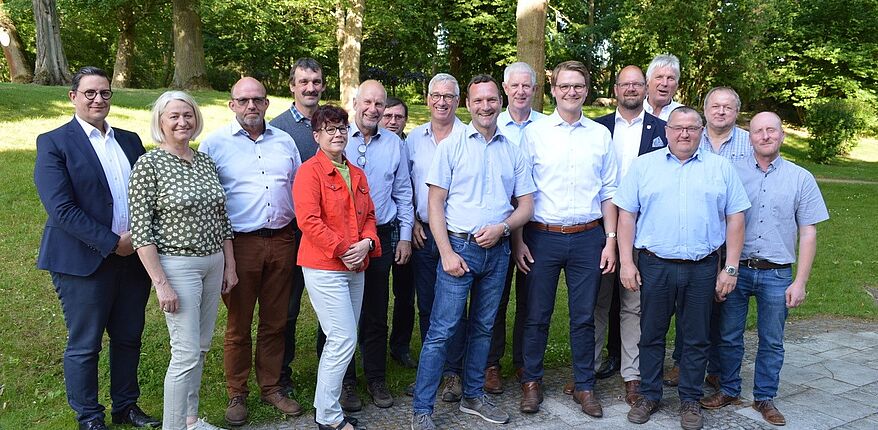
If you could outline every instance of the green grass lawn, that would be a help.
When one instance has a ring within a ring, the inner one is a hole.
[[[0,84],[0,168],[3,184],[0,188],[0,254],[5,264],[0,265],[0,429],[39,428],[56,429],[75,428],[74,415],[66,404],[62,367],[62,357],[66,333],[57,296],[47,273],[35,269],[35,261],[45,216],[32,183],[35,136],[69,121],[73,113],[64,88]],[[874,214],[878,212],[878,184],[822,182],[821,187],[832,217],[819,227],[818,252],[806,304],[790,313],[794,319],[824,316],[878,319],[878,310],[863,288],[876,286],[874,273],[878,272],[878,259],[870,250],[878,240]],[[163,376],[169,359],[167,328],[152,296],[148,308],[140,370],[142,395],[140,404],[150,413],[161,414]],[[866,139],[849,157],[825,166],[815,166],[803,160],[806,143],[803,133],[792,131],[783,154],[812,170],[820,177],[848,180],[878,181],[878,142]],[[212,350],[208,355],[203,381],[201,414],[220,425],[226,403],[221,352],[226,310],[221,304]],[[294,366],[298,400],[307,408],[311,405],[316,374],[314,339],[316,321],[307,299],[301,313],[297,359]],[[117,90],[109,120],[113,125],[133,130],[148,139],[149,105],[162,91],[158,90]],[[546,360],[547,366],[555,367],[569,364],[570,349],[568,336],[566,290],[561,282]],[[196,98],[202,105],[207,132],[233,118],[226,106],[227,93],[197,91]],[[415,372],[389,363],[388,386],[398,395],[414,377]],[[282,417],[250,396],[251,418],[254,422],[279,421]],[[411,106],[409,130],[429,117],[425,106]],[[101,401],[109,406],[106,354],[102,354]],[[289,106],[290,99],[273,98],[268,117],[274,117]],[[596,116],[610,110],[586,108],[588,116]],[[509,353],[503,362],[507,376],[511,371]],[[510,322],[515,306],[509,306]],[[413,350],[420,350],[416,338]],[[258,390],[254,380],[250,390]]]

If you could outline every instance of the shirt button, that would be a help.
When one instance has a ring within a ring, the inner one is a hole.
[[[266,185],[265,189],[269,189],[268,185],[267,187]]]

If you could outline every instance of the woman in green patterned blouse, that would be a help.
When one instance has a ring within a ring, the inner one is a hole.
[[[208,155],[192,150],[188,144],[202,131],[202,116],[195,101],[188,94],[178,91],[168,91],[161,95],[153,105],[151,131],[158,147],[138,159],[130,176],[129,191],[132,242],[154,285],[159,305],[164,313],[170,336],[171,358],[164,382],[163,429],[218,429],[198,418],[198,399],[204,360],[211,342],[221,293],[227,293],[238,283],[231,241],[233,236],[225,205],[225,195],[217,176],[215,164]]]

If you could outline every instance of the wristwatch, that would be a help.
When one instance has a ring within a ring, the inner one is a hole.
[[[373,239],[369,238],[367,238],[369,241],[369,249],[370,251],[374,250],[375,243]]]
[[[738,268],[734,266],[730,265],[727,265],[723,270],[726,274],[732,277],[737,277],[738,275]]]
[[[507,237],[511,235],[511,229],[508,223],[504,222],[502,222],[502,224],[504,228],[503,233],[503,237]]]
[[[617,238],[617,233],[615,232],[607,232],[605,236],[607,237],[605,238]]]

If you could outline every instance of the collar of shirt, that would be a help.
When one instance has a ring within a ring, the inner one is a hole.
[[[498,125],[515,125],[520,127],[524,127],[530,123],[538,119],[540,115],[534,109],[530,109],[528,116],[522,123],[518,123],[514,120],[509,112],[508,108],[499,115],[498,120]]]
[[[670,144],[661,149],[665,155],[667,160],[672,158],[675,162],[681,162],[684,164],[694,160],[703,161],[702,148],[698,147],[693,155],[689,159],[682,161],[675,155],[670,151]]]
[[[354,122],[349,123],[349,136],[356,137],[364,141],[363,134],[358,128],[357,124]],[[375,134],[370,138],[370,144],[372,140],[379,140],[382,136],[383,132],[393,133],[377,125]]]
[[[103,134],[95,127],[89,123],[82,119],[76,115],[74,115],[75,118],[80,125],[87,136],[91,138],[94,133],[96,133],[103,139],[114,138],[114,132],[112,128],[106,120],[104,121],[105,129]]]
[[[581,114],[579,118],[571,124],[566,121],[561,117],[559,112],[556,109],[548,118],[552,125],[558,126],[563,125],[574,127],[580,126],[587,128],[598,124]]]
[[[631,126],[639,122],[643,122],[645,116],[645,112],[642,108],[640,112],[631,122],[622,117],[617,109],[615,113],[615,124],[623,123],[627,126]]]
[[[779,154],[774,160],[770,162],[767,172],[762,172],[767,174],[772,172],[778,169],[784,161],[782,157]],[[746,162],[748,166],[753,167],[761,171],[763,170],[759,165],[755,157],[755,154],[751,154]]]
[[[472,139],[475,137],[479,140],[486,144],[490,144],[496,141],[506,140],[506,136],[501,132],[500,127],[496,127],[493,135],[490,140],[485,141],[484,138],[471,122],[471,123],[466,126],[465,133],[468,139]]]
[[[301,122],[305,120],[309,123],[310,123],[310,119],[306,118],[296,107],[294,102],[291,106],[290,111],[293,117],[296,122]]]
[[[264,121],[265,128],[258,138],[254,140],[250,139],[249,134],[246,130],[244,130],[241,124],[235,118],[230,124],[229,133],[232,137],[241,136],[246,138],[254,143],[258,143],[263,140],[269,138],[266,136],[273,136],[276,129],[272,126],[269,125],[267,121]]]
[[[449,136],[465,128],[466,124],[461,121],[457,116],[455,116],[452,128],[452,131]],[[424,136],[429,136],[432,138],[433,134],[432,127],[432,122],[426,122],[424,129]],[[438,143],[437,141],[433,143]]]

